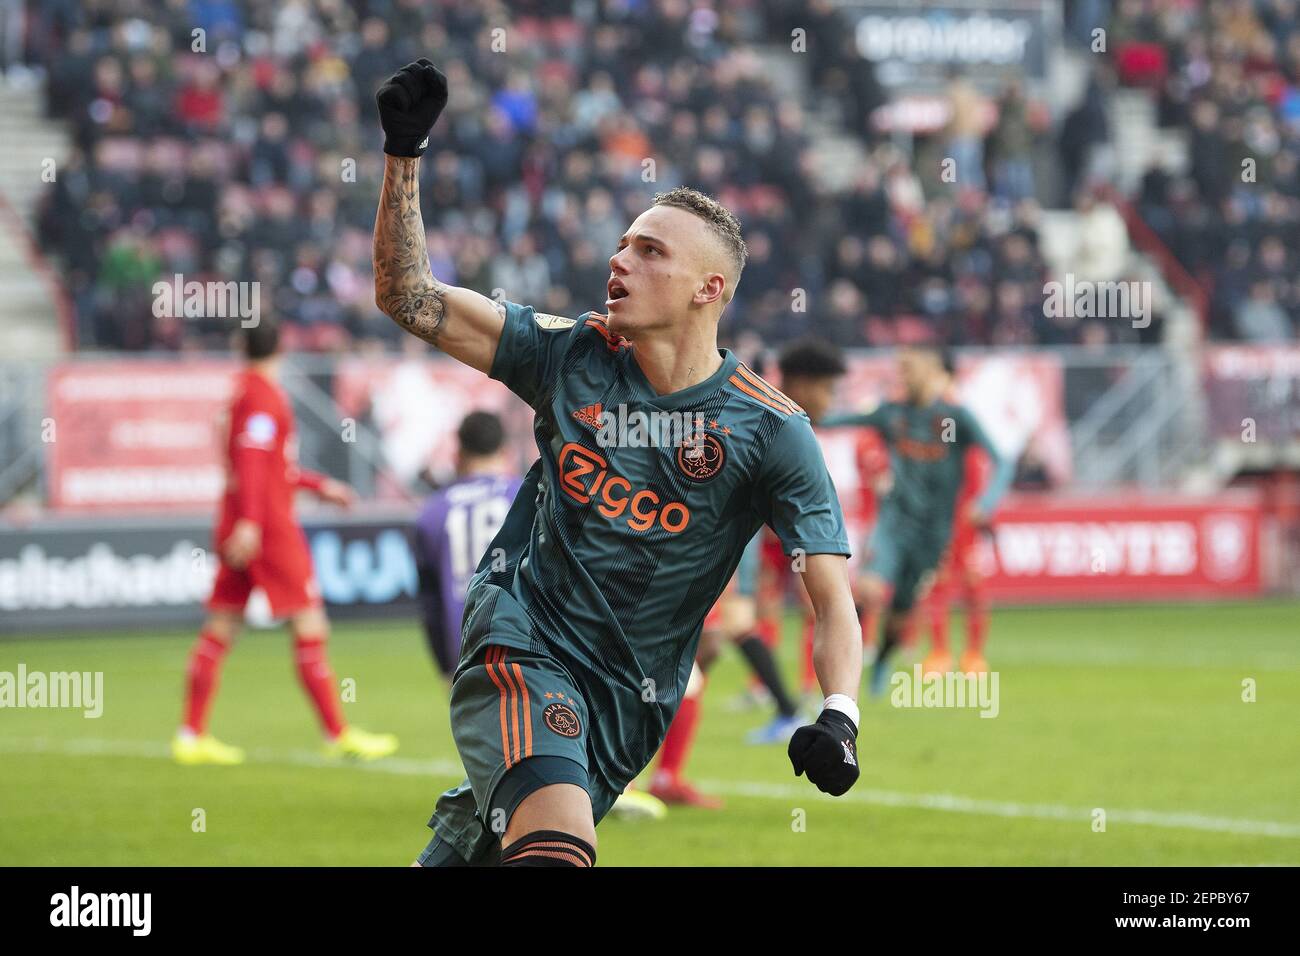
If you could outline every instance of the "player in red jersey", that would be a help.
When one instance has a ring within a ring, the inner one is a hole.
[[[892,481],[891,476],[888,447],[874,429],[864,429],[857,434],[856,459],[861,481],[860,489],[861,515],[862,522],[867,525],[874,525],[881,500],[888,492]]]
[[[398,742],[392,735],[374,734],[346,726],[326,653],[328,622],[316,583],[306,538],[294,515],[293,500],[296,489],[310,490],[323,500],[348,508],[354,497],[348,485],[297,467],[293,416],[288,400],[277,384],[279,364],[278,327],[266,320],[245,331],[247,364],[234,389],[225,441],[228,475],[213,541],[219,564],[201,633],[189,659],[184,717],[172,745],[174,759],[183,764],[238,764],[245,758],[242,749],[224,744],[206,732],[207,715],[217,687],[221,665],[241,628],[245,606],[254,586],[264,590],[276,618],[286,618],[295,641],[295,655],[300,678],[326,732],[328,755],[372,759],[394,753]]]
[[[988,628],[989,610],[977,559],[978,538],[984,527],[971,520],[974,504],[989,478],[989,460],[981,448],[973,447],[966,452],[962,484],[958,498],[953,533],[948,553],[927,601],[932,643],[930,652],[923,662],[923,673],[946,672],[952,668],[952,659],[948,644],[948,626],[951,601],[956,591],[960,591],[966,612],[967,640],[958,668],[965,673],[984,673],[988,668],[983,653]]]

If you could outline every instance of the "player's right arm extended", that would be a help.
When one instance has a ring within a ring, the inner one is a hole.
[[[467,365],[486,373],[490,371],[504,325],[505,307],[476,292],[446,284],[434,277],[429,265],[419,199],[419,157],[428,145],[429,132],[447,100],[446,78],[430,63],[422,59],[398,72],[381,87],[376,98],[385,135],[385,171],[373,237],[373,259],[376,305],[402,328]]]
[[[838,413],[828,415],[817,423],[820,427],[869,427],[881,429],[883,425],[883,418],[881,414],[882,405],[868,413]]]
[[[963,435],[968,445],[980,448],[988,455],[992,466],[992,473],[983,491],[973,504],[975,515],[984,520],[991,516],[998,503],[1014,481],[1017,459],[998,450],[973,414],[966,409],[963,413]]]

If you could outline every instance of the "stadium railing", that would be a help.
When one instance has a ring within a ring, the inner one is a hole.
[[[1150,490],[1178,488],[1182,477],[1210,458],[1201,386],[1193,364],[1170,350],[1138,347],[1087,348],[1082,346],[1017,350],[958,350],[961,361],[1033,357],[1050,365],[1050,383],[1033,394],[1045,407],[1029,411],[1041,420],[1056,415],[1068,431],[1070,484],[1079,489],[1100,489],[1132,483]],[[203,401],[202,384],[191,384],[182,362],[235,368],[229,355],[174,356],[155,354],[139,357],[104,353],[56,362],[0,361],[0,509],[19,501],[37,510],[61,504],[51,484],[51,462],[57,458],[54,442],[84,442],[86,423],[58,420],[71,412],[60,402],[51,376],[112,366],[128,379],[132,368],[171,375],[187,399]],[[373,394],[356,397],[357,383],[340,385],[342,363],[323,355],[293,355],[286,363],[282,380],[297,414],[301,463],[349,481],[365,501],[410,502],[425,489],[408,466],[397,479],[390,457],[396,434],[374,415]],[[513,430],[523,466],[533,458],[526,413]],[[101,441],[93,447],[59,448],[65,457],[72,450],[81,466],[99,465]],[[100,432],[117,426],[113,405],[90,402]],[[889,375],[887,353],[862,351],[852,357]],[[457,385],[441,378],[445,360],[437,356],[427,359],[439,389],[456,391]],[[123,417],[151,418],[147,400],[121,405]],[[213,420],[221,413],[221,399],[212,395],[194,411]],[[444,409],[431,409],[442,431],[455,431]],[[177,461],[195,455],[193,441],[175,446]],[[172,423],[185,421],[185,412],[172,409],[168,416]],[[1025,375],[1011,360],[1002,375]],[[457,393],[459,404],[476,400]]]

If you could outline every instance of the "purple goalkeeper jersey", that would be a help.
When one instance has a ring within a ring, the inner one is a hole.
[[[440,666],[449,674],[454,667],[459,650],[461,625],[468,583],[504,521],[521,483],[520,478],[498,475],[480,475],[457,481],[431,495],[418,517],[416,526],[417,564],[420,570],[420,588],[426,634]]]

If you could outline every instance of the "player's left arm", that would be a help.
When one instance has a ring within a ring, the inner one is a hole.
[[[994,445],[976,418],[968,410],[962,408],[958,437],[964,446],[978,446],[988,455],[992,473],[983,491],[975,501],[972,519],[976,524],[987,523],[997,505],[1011,485],[1015,472],[1015,459],[1008,455],[1002,455]]]
[[[814,612],[814,666],[826,699],[817,722],[797,729],[787,750],[796,775],[805,774],[823,792],[841,796],[859,778],[856,743],[859,716],[856,700],[861,674],[861,636],[846,564],[850,551],[841,508],[818,443],[806,418],[794,415],[784,423],[769,448],[756,486],[757,506],[800,571]]]

